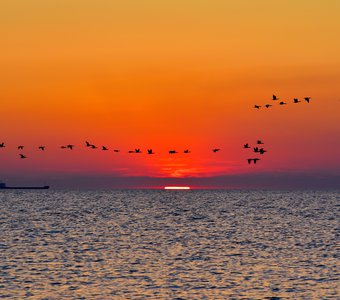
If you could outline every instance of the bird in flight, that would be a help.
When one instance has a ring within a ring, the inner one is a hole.
[[[268,108],[272,106],[271,104],[266,104],[265,107]]]
[[[298,98],[294,98],[293,101],[293,103],[300,103],[301,101],[300,102]]]
[[[103,146],[102,145],[102,150],[105,151],[109,150],[107,147]]]
[[[311,97],[305,97],[304,99],[308,104],[310,101]]]
[[[4,142],[0,143],[0,148],[4,148],[5,146]]]
[[[21,145],[16,148],[20,149],[23,149],[25,147]]]
[[[175,150],[169,150],[169,154],[176,154],[179,153]]]
[[[62,149],[68,149],[73,150],[74,146],[75,145],[73,145],[69,144],[71,145],[61,146]]]
[[[37,148],[43,151],[45,150],[45,146],[40,146]]]
[[[192,152],[188,149],[187,149],[182,152],[186,154],[190,153]]]
[[[254,147],[253,150],[256,154],[257,153],[259,152],[259,148],[258,147]]]
[[[248,149],[246,148],[250,148],[250,147],[248,143],[244,144],[243,148]]]
[[[129,150],[128,153],[142,153],[140,149],[136,149],[134,150]]]
[[[264,144],[261,140],[257,140],[257,144]]]
[[[20,154],[19,153],[20,159],[24,159],[28,157],[24,156],[26,155]]]
[[[215,154],[217,152],[221,150],[217,148],[216,148],[212,150]]]
[[[75,145],[67,145],[65,146],[61,146],[62,149],[68,149],[73,150],[74,146]]]
[[[121,151],[120,150],[116,149],[112,150],[117,153]]]
[[[155,154],[152,149],[147,149],[147,154],[151,155],[149,154]]]
[[[87,141],[85,142],[86,146],[87,147],[88,147],[92,149],[97,149],[98,147],[93,144],[92,144]]]
[[[287,105],[287,103],[283,101],[282,101],[278,104],[283,105]]]
[[[259,158],[252,158],[254,159],[249,158],[248,160],[247,158],[248,164],[251,164],[252,160],[255,165],[259,159],[260,160]]]
[[[278,99],[276,95],[273,95],[272,98],[272,100],[279,100],[279,97]]]
[[[263,155],[266,151],[267,153],[267,150],[264,150],[262,147],[261,150],[260,148],[258,152]]]
[[[261,106],[257,105],[254,105],[254,108],[259,109],[260,109]]]

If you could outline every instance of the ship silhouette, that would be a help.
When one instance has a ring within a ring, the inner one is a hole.
[[[31,189],[35,189],[33,190],[42,189],[48,189],[51,187],[47,186],[39,186],[41,187],[35,186],[24,186],[26,187],[20,186],[7,186],[6,183],[4,183],[0,182],[0,189],[26,189],[24,190]]]

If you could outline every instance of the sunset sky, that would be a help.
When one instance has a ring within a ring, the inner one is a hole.
[[[321,178],[340,183],[340,0],[276,0],[142,0],[9,0],[0,2],[0,104],[0,143],[5,141],[6,147],[0,149],[0,179],[10,183],[54,183],[58,187],[84,187],[89,182],[101,182],[105,177],[105,187],[125,187],[124,182],[130,182],[129,187],[157,186],[173,182],[208,187],[256,187],[251,178],[262,178],[257,181],[259,187],[269,187],[274,175],[287,181],[291,174],[303,181],[309,173],[311,187]],[[258,139],[264,140],[266,152],[256,166],[247,164],[247,158],[260,156],[242,148],[244,143],[255,144]],[[87,140],[99,146],[106,145],[111,151],[90,150],[84,147]],[[292,104],[293,98],[301,98],[311,96],[310,103]],[[271,100],[272,93],[290,105],[282,106]],[[171,148],[180,152],[190,148],[191,154],[168,155]],[[263,105],[268,103],[275,105],[268,109],[253,109],[254,104]],[[143,154],[128,154],[126,151],[141,147]],[[66,144],[77,145],[73,151],[59,149]],[[156,155],[145,155],[146,148],[152,148]],[[46,145],[46,152],[38,151],[40,145]],[[25,154],[28,159],[19,159],[19,153]],[[212,148],[221,148],[220,152],[212,153]],[[25,145],[24,150],[17,150],[17,145]],[[160,183],[149,178],[163,178]],[[111,149],[120,149],[121,153],[114,153]]]

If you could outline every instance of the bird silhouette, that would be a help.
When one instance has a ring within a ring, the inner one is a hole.
[[[105,151],[110,150],[104,146],[102,146],[102,150]]]
[[[45,150],[45,146],[40,146],[37,148],[43,151]]]
[[[259,152],[259,148],[258,147],[254,147],[253,150],[255,153]]]
[[[91,145],[88,141],[84,142],[86,143],[86,147],[91,147]]]
[[[217,148],[216,148],[212,150],[215,154],[217,152],[221,150]]]
[[[135,150],[129,150],[128,153],[135,153]]]
[[[140,149],[138,148],[139,149],[135,149],[135,153],[142,153]]]
[[[261,106],[257,105],[254,105],[254,108],[259,109],[260,109]]]
[[[293,103],[300,103],[301,101],[300,102],[298,98],[294,98],[293,101]]]
[[[155,154],[152,149],[147,149],[147,154],[151,155],[149,154]]]
[[[190,153],[192,152],[188,149],[187,149],[182,152],[186,154]]]
[[[260,145],[260,144],[264,144],[261,140],[257,140],[257,144]]]
[[[23,149],[25,147],[21,145],[16,148],[20,149]]]
[[[61,146],[62,149],[68,149],[73,150],[74,146],[75,145],[73,145],[69,144],[71,145]]]
[[[264,150],[262,147],[260,150],[259,148],[259,153],[263,155],[266,151],[267,153],[267,150]]]
[[[282,101],[278,104],[283,105],[287,105],[287,103]]]
[[[112,150],[117,153],[121,151],[120,150],[116,149]]]
[[[251,164],[252,160],[255,165],[259,159],[260,160],[259,158],[258,158],[249,158],[248,160],[247,158],[248,164]]]
[[[24,156],[26,155],[20,154],[19,153],[20,159],[24,159],[28,157]]]
[[[91,149],[97,149],[98,147],[92,144],[89,146]]]
[[[179,153],[175,150],[171,150],[170,149],[169,154],[176,154]]]
[[[268,108],[272,106],[271,104],[266,104],[265,107]]]
[[[0,143],[0,148],[4,148],[5,146],[4,142]]]
[[[308,104],[310,101],[311,97],[305,97],[304,99]]]
[[[244,144],[243,148],[248,149],[246,148],[250,148],[250,147],[248,143]]]
[[[278,99],[276,95],[273,95],[272,98],[272,100],[279,100],[279,97]]]

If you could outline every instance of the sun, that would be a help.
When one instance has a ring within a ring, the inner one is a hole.
[[[165,186],[164,189],[167,190],[189,190],[192,189],[188,186]]]

